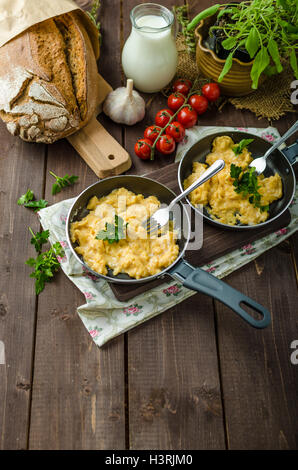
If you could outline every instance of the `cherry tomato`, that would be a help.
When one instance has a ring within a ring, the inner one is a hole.
[[[150,159],[151,153],[151,149],[152,143],[150,140],[145,138],[146,139],[139,139],[135,145],[134,149],[137,156],[142,159],[145,160]]]
[[[149,139],[153,145],[161,130],[161,128],[157,126],[153,125],[151,126],[146,128],[146,129],[144,132],[144,137],[145,139]]]
[[[193,94],[189,99],[188,102],[194,109],[198,114],[199,115],[204,114],[208,107],[208,101],[206,97],[197,94]]]
[[[172,110],[168,109],[161,109],[157,114],[155,118],[155,121],[156,125],[162,128],[164,128],[169,121],[171,116],[174,114]]]
[[[173,93],[175,94],[171,94],[168,99],[168,106],[171,110],[176,111],[185,103],[185,96],[180,93]]]
[[[173,137],[166,135],[164,135],[160,137],[160,138],[157,142],[156,146],[158,151],[162,153],[163,154],[169,154],[173,153],[176,147],[175,141],[174,141]]]
[[[209,100],[207,101],[213,102],[217,100],[220,96],[220,89],[218,84],[216,83],[207,83],[209,84],[205,84],[202,88],[202,92],[204,96]]]
[[[187,129],[192,127],[196,124],[198,116],[197,117],[197,112],[191,107],[185,107],[178,113],[177,118],[177,119],[182,126]]]
[[[183,79],[179,79],[174,82],[173,87],[174,92],[178,92],[181,93],[186,96],[188,95],[190,90],[192,86],[192,84],[190,80]]]
[[[169,136],[173,137],[176,142],[181,142],[183,139],[185,135],[185,130],[183,126],[178,122],[177,121],[173,121],[166,129],[166,134]]]

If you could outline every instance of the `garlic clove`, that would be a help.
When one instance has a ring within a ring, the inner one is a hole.
[[[103,110],[106,115],[110,117],[114,122],[129,125],[133,125],[142,120],[145,115],[145,102],[138,92],[133,89],[133,79],[127,79],[127,87],[120,87],[110,93],[107,97],[104,103]]]

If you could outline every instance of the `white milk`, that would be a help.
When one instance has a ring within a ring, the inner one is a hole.
[[[169,25],[163,16],[151,15],[145,15],[135,20],[137,27],[136,29],[133,25],[131,34],[125,44],[122,54],[122,64],[124,72],[127,78],[132,78],[137,89],[144,92],[151,93],[159,91],[165,87],[173,78],[176,72],[178,54],[176,48],[175,40],[171,25]]]

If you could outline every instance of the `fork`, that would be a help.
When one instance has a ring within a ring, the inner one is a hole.
[[[223,160],[219,159],[212,164],[194,183],[178,196],[166,207],[158,210],[153,214],[145,221],[141,224],[146,230],[147,234],[151,235],[152,234],[163,227],[169,222],[169,218],[170,212],[177,202],[178,202],[198,187],[203,184],[224,168],[225,164]]]
[[[264,156],[256,158],[250,163],[249,167],[253,167],[255,168],[255,172],[259,175],[264,172],[264,171],[266,167],[266,160],[270,154],[276,150],[284,141],[298,130],[298,121],[296,121],[296,123],[279,139],[270,147],[264,155]]]

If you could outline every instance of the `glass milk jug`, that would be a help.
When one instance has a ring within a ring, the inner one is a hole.
[[[122,64],[124,72],[127,78],[133,79],[135,87],[142,92],[151,93],[159,91],[169,84],[176,72],[177,63],[178,57],[175,40],[175,18],[173,13],[166,8],[160,5],[152,3],[145,3],[137,6],[132,10],[130,16],[132,24],[132,31],[124,46],[122,54]]]

